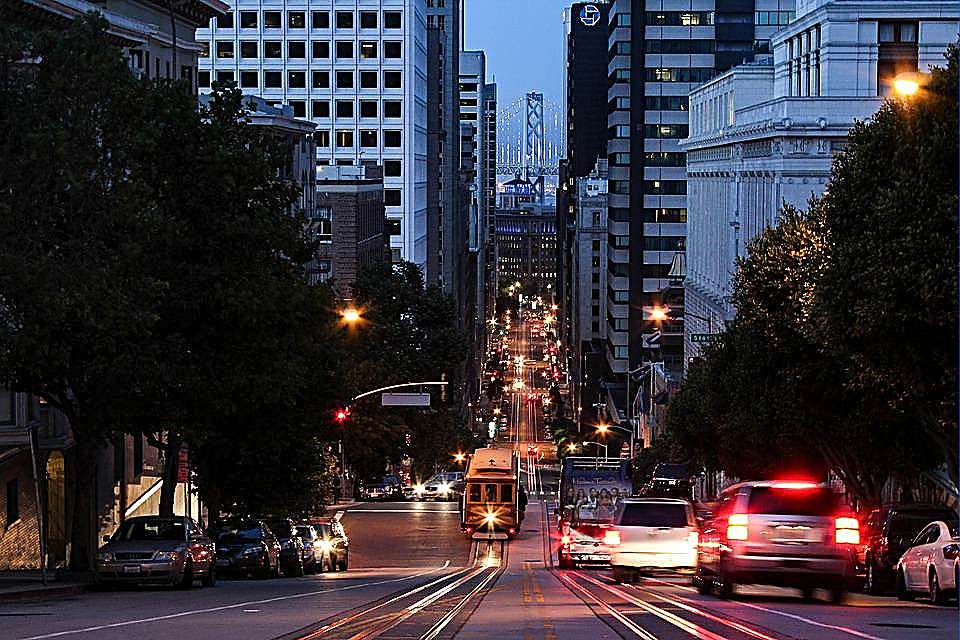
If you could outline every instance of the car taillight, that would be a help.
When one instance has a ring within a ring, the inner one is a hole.
[[[571,537],[568,535],[564,535],[562,536],[561,537],[561,542],[564,546],[569,545],[571,541]]]
[[[748,516],[745,514],[733,514],[728,517],[727,534],[727,540],[748,540]]]
[[[943,549],[943,554],[946,559],[951,560],[955,560],[960,554],[960,545],[955,543],[946,545]]]
[[[604,535],[603,542],[606,545],[611,546],[615,546],[619,545],[621,541],[620,532],[616,530],[607,530]]]
[[[859,521],[853,517],[837,517],[835,520],[835,530],[836,528],[835,538],[837,544],[851,544],[855,545],[860,543]]]

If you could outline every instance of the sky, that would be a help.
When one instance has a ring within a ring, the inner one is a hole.
[[[498,85],[498,102],[501,107],[532,90],[542,91],[547,99],[556,104],[561,104],[563,66],[563,31],[561,17],[562,10],[570,5],[573,0],[466,0],[466,29],[465,49],[470,50],[482,49],[486,52],[488,82],[495,80]]]

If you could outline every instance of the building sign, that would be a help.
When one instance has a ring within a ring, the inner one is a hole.
[[[532,195],[532,185],[528,184],[507,184],[502,187],[501,193],[511,195]]]
[[[592,27],[598,24],[601,16],[601,12],[595,4],[586,4],[581,7],[580,15],[580,19],[583,24],[588,27]]]
[[[720,334],[716,333],[707,333],[703,334],[695,333],[691,335],[691,342],[697,343],[706,342],[717,342],[720,338]]]

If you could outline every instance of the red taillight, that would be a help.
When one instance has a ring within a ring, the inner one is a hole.
[[[850,544],[855,545],[860,543],[859,523],[856,518],[844,516],[835,518],[835,530],[836,528],[835,538],[837,544]]]
[[[603,543],[608,546],[618,546],[621,542],[620,532],[616,530],[607,530],[604,534]]]
[[[744,541],[748,539],[749,533],[748,527],[749,521],[747,514],[733,514],[728,517],[727,534],[727,540],[739,540]]]
[[[510,528],[508,531],[510,535],[514,535],[516,532],[517,531],[513,528]]]
[[[471,534],[473,532],[473,528],[471,527],[466,527],[465,531],[466,531],[467,534]]]
[[[564,546],[569,545],[571,541],[571,537],[568,535],[564,535],[562,536],[561,537],[561,542]]]
[[[806,481],[780,481],[773,484],[771,488],[780,489],[797,489],[801,490],[806,489],[813,489],[819,486],[815,483]]]

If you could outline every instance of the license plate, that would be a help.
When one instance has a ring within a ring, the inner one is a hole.
[[[229,566],[230,566],[230,560],[228,559],[217,559],[216,562],[216,566],[220,567]]]
[[[141,567],[138,565],[123,565],[123,572],[127,574],[136,574],[141,572]]]

